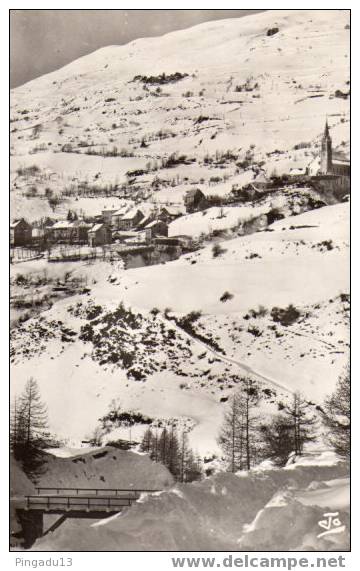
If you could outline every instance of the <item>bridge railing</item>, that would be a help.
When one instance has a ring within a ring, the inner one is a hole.
[[[60,494],[68,496],[94,495],[97,496],[118,496],[122,497],[125,495],[129,495],[133,498],[137,499],[141,493],[151,493],[158,492],[161,490],[151,489],[146,489],[132,488],[128,489],[112,488],[91,488],[69,487],[36,487],[36,489],[38,496],[45,495],[58,495]]]
[[[124,507],[128,507],[137,499],[134,497],[97,497],[96,495],[88,496],[52,495],[35,495],[31,496],[26,496],[26,509],[29,510],[56,511],[67,511],[71,510],[78,511],[85,510],[89,511],[116,510],[120,509]]]

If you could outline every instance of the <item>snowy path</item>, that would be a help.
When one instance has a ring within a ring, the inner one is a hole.
[[[174,329],[178,332],[188,337],[191,341],[195,342],[200,345],[206,349],[206,351],[210,352],[218,359],[226,363],[237,366],[247,373],[252,375],[276,388],[284,391],[288,394],[293,395],[295,392],[285,385],[257,371],[253,368],[242,361],[231,358],[216,351],[204,342],[198,339],[187,332],[178,326],[171,320],[166,320],[167,325],[172,324]]]

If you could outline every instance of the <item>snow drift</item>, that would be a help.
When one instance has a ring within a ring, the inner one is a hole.
[[[141,551],[256,550],[347,550],[349,543],[349,502],[342,491],[347,485],[348,466],[342,462],[332,466],[299,466],[290,471],[286,469],[274,469],[260,473],[220,474],[199,483],[179,484],[164,493],[142,496],[138,502],[117,516],[101,521],[101,525],[82,521],[68,521],[52,534],[36,542],[33,550],[88,550]],[[319,538],[321,527],[317,524],[327,511],[338,511],[340,520],[345,527],[344,532]],[[313,490],[317,488],[329,492],[319,501]]]
[[[151,461],[148,456],[108,446],[86,453],[86,448],[84,453],[71,457],[63,458],[57,457],[51,454],[46,454],[46,469],[39,479],[38,486],[51,487],[81,487],[108,488],[163,489],[173,484],[173,477],[164,465]]]

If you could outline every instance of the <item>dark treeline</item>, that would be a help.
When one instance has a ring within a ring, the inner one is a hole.
[[[160,462],[166,466],[178,482],[189,482],[200,479],[202,475],[200,460],[189,447],[187,433],[183,431],[180,437],[174,427],[169,428],[171,429],[164,428],[160,431],[150,428],[145,431],[141,445],[141,451],[147,452],[153,461]]]
[[[265,420],[260,414],[259,407],[261,396],[257,383],[248,377],[238,379],[240,388],[232,397],[225,414],[218,440],[228,470],[234,472],[241,470],[247,470],[264,460],[271,460],[275,466],[285,466],[291,455],[295,457],[303,455],[307,444],[318,440],[322,437],[335,451],[339,457],[348,458],[350,453],[350,376],[348,368],[340,378],[333,394],[326,399],[322,407],[309,402],[299,392],[295,392],[288,404],[278,403],[279,412]]]
[[[341,458],[348,459],[350,454],[350,372],[348,366],[339,379],[333,394],[327,397],[321,406],[316,406],[305,399],[299,392],[295,392],[287,404],[278,403],[278,413],[270,416],[266,419],[261,415],[259,406],[263,393],[256,382],[248,377],[238,379],[239,388],[233,395],[228,405],[218,439],[228,470],[233,472],[250,469],[265,459],[271,460],[273,464],[280,467],[286,465],[290,456],[301,456],[306,450],[306,445],[322,438]],[[46,405],[42,402],[36,379],[29,378],[21,395],[13,399],[10,420],[10,446],[16,460],[20,462],[26,474],[35,482],[42,471],[44,460],[43,448],[60,446],[49,433]],[[183,431],[180,436],[174,426],[160,428],[148,426],[144,434],[140,447],[141,451],[148,453],[151,459],[165,465],[179,482],[189,482],[202,478],[201,460],[189,446],[187,433]],[[106,424],[105,420],[131,427],[138,422],[150,424],[152,420],[138,413],[119,412],[118,407],[112,413],[115,417],[109,416],[102,418],[104,429]]]

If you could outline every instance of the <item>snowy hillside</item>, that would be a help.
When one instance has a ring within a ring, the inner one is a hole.
[[[105,207],[126,211],[126,223],[108,236],[107,217],[89,233],[90,243],[80,240],[80,221],[70,225],[79,235],[50,233],[38,250],[14,243],[11,261],[11,344],[12,449],[25,472],[45,487],[158,489],[157,493],[144,495],[120,513],[99,521],[69,519],[33,544],[35,550],[258,550],[341,551],[349,548],[349,465],[343,460],[348,451],[348,385],[350,288],[349,279],[350,206],[347,176],[291,176],[307,166],[309,175],[318,174],[321,144],[331,150],[331,140],[322,137],[326,117],[332,138],[333,158],[350,158],[349,10],[271,10],[244,18],[213,21],[160,37],[139,39],[123,46],[109,46],[11,91],[11,215],[37,222],[44,217],[94,222]],[[35,445],[45,449],[43,470],[34,475],[20,454],[28,451],[32,400],[35,404]],[[339,531],[324,536],[318,526],[325,514],[338,510]],[[14,468],[14,496],[24,494],[30,485],[18,463]],[[189,205],[188,197],[201,197],[199,205]],[[131,229],[132,242],[124,241],[125,229]],[[20,526],[13,508],[14,529]]]
[[[119,265],[103,262],[77,267],[76,272],[84,275],[91,292],[58,301],[52,308],[13,329],[11,354],[13,392],[19,394],[30,374],[38,380],[44,400],[48,403],[51,430],[76,444],[94,431],[99,417],[106,413],[112,399],[117,399],[124,410],[137,410],[152,419],[171,424],[175,420],[190,430],[190,443],[202,454],[218,451],[216,440],[227,400],[236,387],[238,376],[249,373],[260,382],[264,390],[263,411],[265,415],[275,411],[277,402],[289,398],[294,390],[301,390],[317,404],[332,390],[348,358],[349,333],[348,328],[349,297],[348,268],[349,245],[348,228],[349,205],[345,203],[326,207],[280,220],[264,231],[226,241],[220,243],[221,253],[215,257],[211,245],[172,262],[125,271]],[[190,335],[173,320],[188,316],[191,311],[202,311]],[[44,260],[15,265],[12,269],[14,279],[31,264],[33,276],[44,273]],[[276,316],[290,305],[294,306],[294,318],[289,324]],[[117,428],[105,438],[129,438],[128,428]],[[140,439],[145,429],[145,424],[133,428],[132,438]],[[47,275],[60,272],[62,264],[48,264]],[[63,272],[69,271],[69,264],[64,264]]]
[[[13,90],[11,96],[11,208],[13,217],[23,215],[32,220],[48,214],[62,215],[70,208],[93,213],[105,204],[118,204],[119,196],[180,204],[185,191],[196,184],[208,194],[227,194],[234,184],[241,185],[253,179],[257,170],[281,173],[292,167],[308,165],[318,157],[320,137],[327,114],[335,148],[348,156],[349,148],[349,10],[269,11],[239,19],[213,21],[155,38],[138,39],[125,46],[109,46],[73,62],[61,69]],[[66,202],[57,202],[59,196],[65,198]]]

